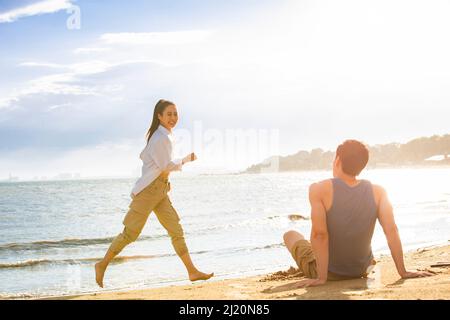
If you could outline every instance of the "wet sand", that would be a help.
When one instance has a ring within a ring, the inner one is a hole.
[[[397,273],[390,254],[377,257],[377,265],[367,279],[362,279],[328,282],[324,286],[294,289],[295,282],[305,278],[294,268],[272,274],[243,278],[215,281],[210,281],[180,286],[171,286],[160,288],[99,293],[66,297],[57,297],[51,299],[98,300],[120,300],[124,299],[153,300],[231,300],[253,299],[257,300],[274,299],[336,299],[340,300],[353,299],[416,299],[450,299],[450,266],[430,267],[439,262],[450,262],[450,244],[446,246],[423,248],[405,254],[406,267],[410,270],[416,268],[422,270],[428,270],[435,273],[433,277],[402,280]]]

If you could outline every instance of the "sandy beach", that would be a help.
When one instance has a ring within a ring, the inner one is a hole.
[[[139,290],[135,290],[53,298],[51,299],[96,300],[167,300],[243,300],[252,299],[256,300],[275,299],[330,299],[339,300],[394,299],[422,300],[450,299],[450,266],[431,267],[439,262],[450,262],[450,245],[422,248],[405,254],[405,261],[408,269],[429,270],[436,274],[432,277],[402,280],[398,275],[390,255],[382,255],[377,258],[377,265],[368,278],[333,282],[329,282],[323,286],[300,289],[292,288],[295,283],[304,277],[293,267],[271,274],[252,277],[205,282],[188,285]]]

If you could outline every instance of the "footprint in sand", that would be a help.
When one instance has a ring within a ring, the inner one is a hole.
[[[229,297],[235,299],[248,299],[249,297],[249,295],[242,292],[243,290],[247,288],[246,286],[238,284],[230,284],[229,287],[236,289],[240,289],[240,291],[236,291],[234,290],[226,294]]]

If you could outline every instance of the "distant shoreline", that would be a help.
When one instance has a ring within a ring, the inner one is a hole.
[[[32,183],[35,182],[60,182],[83,181],[115,180],[135,180],[140,177],[103,176],[105,177],[85,177],[74,179],[57,179],[37,180],[29,179],[13,181],[4,180],[0,180],[0,184]],[[254,172],[247,172],[245,171],[241,172],[219,173],[189,173],[189,176],[225,176],[248,175],[269,174],[301,172],[330,172],[331,168],[329,169],[305,169],[285,170],[281,170],[274,172],[266,172],[262,173]],[[440,164],[438,165],[413,165],[391,166],[387,166],[367,167],[366,171],[367,170],[378,170],[387,169],[391,170],[414,169],[450,169],[450,164]]]
[[[446,166],[450,165],[450,134],[446,134],[441,136],[435,135],[428,137],[417,138],[403,144],[399,143],[377,144],[371,146],[367,145],[370,154],[367,168],[381,167],[424,166]],[[294,154],[284,156],[278,155],[274,155],[257,164],[254,164],[246,169],[245,172],[252,173],[258,173],[262,171],[269,170],[274,166],[281,169],[281,171],[291,171],[317,169],[325,169],[330,167],[335,157],[335,151],[326,151],[320,148],[316,148],[309,151],[301,150]]]
[[[399,169],[450,169],[450,164],[440,164],[428,165],[419,164],[415,165],[403,165],[395,166],[397,165],[375,166],[369,166],[364,169],[369,171],[371,170],[392,169],[392,170]],[[332,168],[327,169],[316,169],[314,168],[310,169],[304,168],[306,169],[291,169],[293,170],[285,169],[281,170],[272,173],[301,172],[331,172]],[[241,172],[235,174],[237,175],[244,174],[262,174],[271,173],[273,172],[252,172],[245,171]]]

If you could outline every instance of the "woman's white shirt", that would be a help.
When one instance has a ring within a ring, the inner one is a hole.
[[[173,159],[173,148],[174,138],[172,133],[164,127],[161,124],[151,137],[149,142],[141,153],[140,158],[143,163],[141,176],[137,181],[132,191],[131,196],[136,195],[139,193],[149,185],[164,171],[168,172],[175,171],[182,171],[182,159]]]

